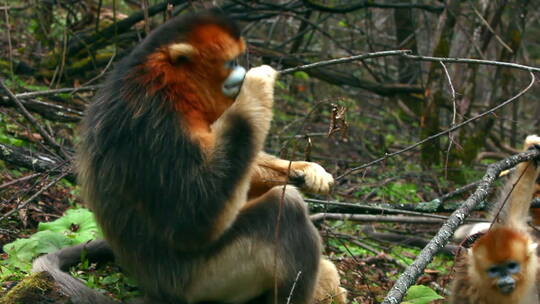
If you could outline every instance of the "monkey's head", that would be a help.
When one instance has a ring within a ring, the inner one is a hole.
[[[239,91],[246,72],[244,68],[236,64],[237,59],[245,50],[245,43],[236,24],[219,13],[214,11],[209,11],[189,16],[181,16],[172,19],[152,32],[133,52],[128,68],[134,67],[137,72],[132,76],[135,81],[145,87],[149,95],[160,93],[174,103],[175,107],[185,113],[194,110],[205,114],[209,120],[213,121],[222,114],[225,109],[233,103],[235,97]]]
[[[497,227],[493,228],[475,242],[472,248],[472,252],[470,264],[472,273],[468,273],[478,282],[482,282],[485,286],[486,290],[492,290],[501,294],[511,296],[513,293],[518,294],[529,288],[530,284],[534,284],[535,280],[537,266],[536,255],[536,244],[532,242],[528,235],[519,231],[505,227]]]

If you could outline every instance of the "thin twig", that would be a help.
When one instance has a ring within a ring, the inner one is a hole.
[[[42,173],[35,173],[26,176],[6,182],[0,185],[0,190],[12,185],[16,184],[20,182],[26,181],[35,177],[42,175]]]
[[[104,69],[100,72],[100,74],[94,77],[83,84],[82,87],[86,87],[91,83],[102,77],[108,70],[112,64],[117,54],[117,50],[115,48],[113,55],[112,55]]]
[[[93,85],[89,86],[84,86],[76,88],[67,88],[53,89],[41,91],[31,92],[20,93],[15,95],[16,98],[21,99],[25,99],[43,96],[53,95],[67,93],[73,94],[78,92],[93,91],[100,89],[103,85]]]
[[[46,142],[50,145],[62,156],[66,159],[69,159],[70,157],[63,149],[63,147],[58,144],[52,137],[38,122],[32,115],[24,106],[21,102],[9,89],[4,83],[3,79],[0,78],[0,85],[4,91],[5,91],[12,101],[16,103],[20,111],[23,115],[32,125],[40,134]]]
[[[521,91],[516,95],[496,106],[478,115],[464,121],[446,130],[430,136],[416,143],[405,148],[399,150],[395,152],[385,154],[384,156],[360,166],[350,169],[341,175],[336,178],[337,181],[348,175],[359,170],[366,168],[383,161],[389,158],[394,156],[411,150],[425,143],[452,132],[462,127],[487,115],[492,113],[510,103],[516,100],[523,95],[533,86],[535,81],[535,77],[532,71],[530,71],[531,81],[528,86]]]
[[[69,174],[69,172],[64,172],[55,178],[55,179],[35,193],[29,198],[27,200],[20,204],[15,208],[5,213],[4,215],[0,216],[0,222],[8,217],[15,212],[25,207],[45,191],[52,187],[54,185],[63,178]]]
[[[490,65],[497,66],[513,68],[524,70],[532,72],[540,72],[540,68],[513,63],[497,61],[476,59],[464,58],[453,58],[435,57],[427,56],[413,55],[409,53],[405,53],[400,55],[409,59],[422,61],[441,62],[457,63],[476,64]]]
[[[302,272],[303,271],[299,271],[294,281],[290,291],[289,295],[287,299],[287,304],[289,304],[292,298],[293,293],[300,276]]]
[[[451,91],[452,97],[453,109],[451,127],[455,126],[457,113],[456,97],[456,93],[449,73],[444,63],[440,62],[441,65],[444,71],[448,81]],[[452,144],[454,143],[454,139],[453,132],[450,132],[448,135],[449,141],[446,156],[444,170],[445,174],[445,178],[447,178],[448,174],[448,166]]]
[[[351,56],[322,61],[314,63],[308,64],[286,69],[279,71],[280,74],[290,74],[298,71],[305,70],[313,68],[326,66],[329,65],[333,65],[343,63],[371,58],[383,57],[388,56],[404,55],[410,53],[410,50],[391,50],[389,51],[384,51]]]
[[[4,10],[5,19],[7,30],[8,49],[9,53],[9,64],[11,77],[15,76],[14,75],[13,64],[13,52],[11,36],[11,25],[9,19],[9,15],[8,8]],[[8,7],[7,2],[4,7]]]
[[[476,8],[472,2],[471,1],[471,6],[473,10],[477,16],[491,33],[495,36],[496,40],[509,52],[513,55],[514,52],[511,47],[502,40],[502,39],[495,31],[489,23]]]

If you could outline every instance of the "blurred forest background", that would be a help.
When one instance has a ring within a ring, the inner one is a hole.
[[[240,64],[250,68],[265,63],[280,69],[337,58],[388,50],[409,50],[415,55],[450,58],[457,57],[517,63],[529,66],[540,66],[540,9],[534,0],[446,0],[434,1],[412,0],[260,0],[187,1],[181,0],[0,0],[0,161],[0,246],[55,228],[37,224],[57,220],[67,209],[83,207],[72,166],[73,148],[77,141],[77,124],[109,70],[154,28],[173,16],[216,7],[239,21],[249,47]],[[311,211],[325,241],[325,253],[337,262],[352,303],[379,303],[398,276],[439,228],[444,218],[430,215],[446,215],[471,192],[454,190],[477,181],[485,171],[486,165],[517,152],[526,135],[538,133],[540,126],[540,89],[536,84],[529,88],[532,72],[503,66],[432,61],[408,55],[393,55],[307,69],[280,76],[276,95],[275,118],[265,149],[288,159],[314,161],[322,164],[337,179],[333,193],[326,197],[307,196]],[[27,273],[30,259],[59,245],[44,245],[35,237],[35,242],[9,246],[0,251],[0,288],[6,292]],[[93,287],[103,289],[120,299],[130,297],[135,291],[134,282],[116,273],[117,269],[104,269],[82,264],[83,271],[73,271]],[[451,273],[454,245],[449,245],[437,256],[417,282],[430,287],[444,298]],[[526,93],[505,106],[441,136],[435,135],[492,109],[526,89]],[[78,239],[84,226],[75,220],[67,224],[68,238]],[[396,216],[386,216],[387,209],[413,212]],[[431,136],[430,140],[411,149],[406,148]],[[344,220],[344,214],[355,214],[351,220]]]

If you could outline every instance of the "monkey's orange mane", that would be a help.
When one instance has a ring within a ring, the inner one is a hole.
[[[494,227],[474,243],[473,248],[473,252],[477,255],[482,256],[483,260],[491,261],[489,263],[500,263],[512,259],[521,258],[522,260],[526,260],[528,256],[528,248],[530,240],[526,235],[519,231],[506,227]]]
[[[177,112],[181,113],[190,134],[205,146],[211,145],[213,141],[210,137],[210,125],[221,116],[224,111],[235,101],[231,98],[227,97],[222,93],[222,84],[231,71],[224,67],[225,62],[234,59],[245,50],[245,42],[240,38],[236,39],[225,29],[214,23],[196,25],[182,41],[163,46],[148,56],[137,79],[140,83],[144,85],[149,95],[153,96],[159,92],[164,95],[165,99],[172,103]],[[184,43],[192,47],[194,51],[176,59],[171,56],[171,46],[177,43]]]

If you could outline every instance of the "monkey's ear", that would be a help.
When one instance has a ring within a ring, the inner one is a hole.
[[[187,43],[176,43],[168,46],[168,51],[172,62],[175,63],[181,61],[186,60],[190,58],[197,52],[196,48],[191,45]]]

